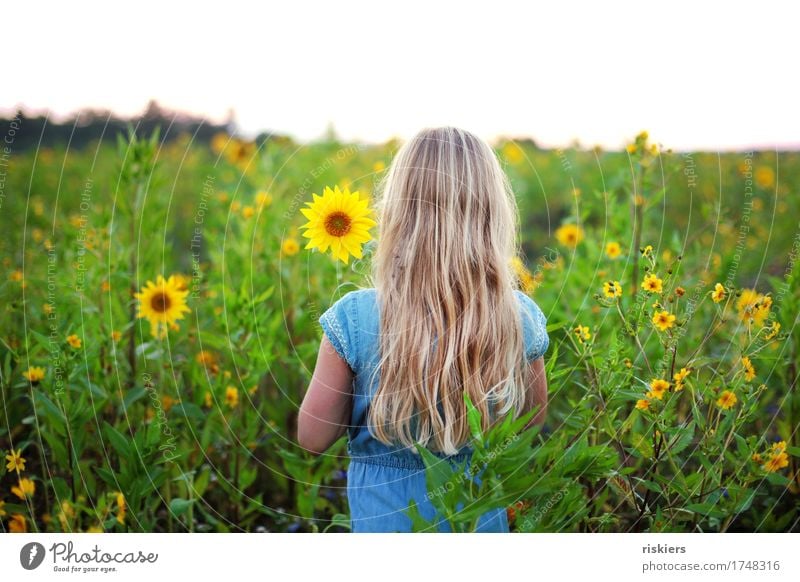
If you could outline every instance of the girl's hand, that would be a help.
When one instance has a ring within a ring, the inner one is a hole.
[[[310,385],[299,410],[297,440],[302,447],[315,454],[322,453],[341,437],[349,424],[352,398],[352,385],[354,374],[346,362],[340,357],[327,337],[323,334],[315,369]]]

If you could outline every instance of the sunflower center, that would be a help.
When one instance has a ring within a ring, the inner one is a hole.
[[[152,297],[150,302],[151,308],[155,311],[159,313],[164,313],[168,311],[171,306],[171,300],[167,293],[161,292],[156,292]]]
[[[352,222],[349,216],[343,212],[333,212],[325,220],[325,228],[328,234],[332,236],[339,237],[346,235],[350,231],[351,223]]]

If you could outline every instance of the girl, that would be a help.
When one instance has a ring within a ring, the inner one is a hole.
[[[506,414],[520,415],[540,405],[532,423],[544,423],[547,392],[543,356],[549,344],[544,315],[534,301],[518,290],[512,259],[517,256],[517,209],[513,192],[490,145],[471,133],[453,127],[422,130],[398,151],[379,189],[377,208],[379,232],[371,269],[374,287],[350,291],[333,304],[318,320],[324,332],[312,381],[299,411],[298,442],[312,453],[321,454],[348,430],[349,469],[347,490],[353,532],[410,531],[412,522],[405,512],[413,499],[425,519],[436,520],[439,531],[449,531],[427,497],[424,465],[413,445],[419,441],[441,458],[469,459],[469,432],[463,395],[465,391],[482,414],[484,429]],[[508,524],[504,508],[486,512],[478,522],[479,531],[508,532]]]

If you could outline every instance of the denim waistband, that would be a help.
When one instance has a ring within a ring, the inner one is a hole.
[[[405,455],[394,453],[370,454],[361,454],[350,452],[350,462],[393,467],[414,470],[424,470],[425,466],[423,460],[417,455],[412,457],[413,453],[409,453]],[[445,460],[461,463],[467,461],[471,458],[472,453],[468,452],[439,458],[444,461]]]

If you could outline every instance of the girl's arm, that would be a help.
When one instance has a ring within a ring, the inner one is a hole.
[[[299,410],[297,440],[300,445],[314,454],[322,453],[341,437],[349,424],[352,396],[353,373],[347,363],[337,353],[324,333],[315,368],[310,385]]]
[[[545,371],[544,358],[540,357],[529,364],[530,368],[530,375],[532,383],[528,388],[528,405],[526,412],[531,410],[535,405],[540,405],[540,407],[528,425],[529,427],[535,424],[540,426],[544,424],[547,412],[548,394],[548,389]]]

